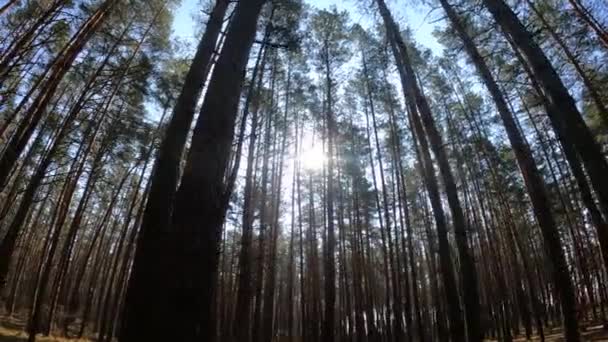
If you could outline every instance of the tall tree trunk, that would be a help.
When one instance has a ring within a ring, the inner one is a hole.
[[[218,0],[213,9],[205,30],[185,79],[159,149],[150,179],[151,183],[137,243],[133,271],[130,276],[129,286],[126,295],[121,337],[128,341],[137,341],[140,333],[153,326],[160,328],[165,316],[156,316],[159,312],[148,310],[146,303],[156,297],[164,275],[155,270],[164,257],[165,244],[163,237],[167,232],[170,221],[176,189],[179,178],[179,167],[183,152],[194,115],[195,108],[211,66],[211,61],[229,2],[228,0]],[[150,333],[151,339],[156,334]]]
[[[460,259],[460,270],[462,274],[463,300],[466,317],[466,328],[469,341],[481,341],[483,337],[483,332],[480,325],[480,307],[477,277],[474,260],[469,249],[467,234],[467,226],[457,193],[456,185],[443,145],[441,137],[436,127],[427,101],[418,85],[414,70],[411,64],[407,49],[401,37],[398,29],[386,5],[384,0],[377,0],[386,27],[393,42],[395,58],[401,60],[403,76],[405,79],[405,89],[408,100],[416,104],[424,130],[439,166],[440,173],[444,182],[447,197],[452,216],[456,243]],[[452,336],[462,338],[462,333],[452,330]],[[423,130],[418,133],[418,139],[422,138]],[[451,312],[455,314],[456,310]]]
[[[270,90],[269,97],[269,105],[265,123],[262,161],[261,180],[261,192],[259,202],[259,223],[257,267],[255,282],[255,300],[253,314],[252,341],[257,342],[261,341],[262,327],[262,315],[263,291],[266,257],[266,241],[270,224],[269,197],[269,186],[270,160],[272,137],[272,130],[274,119],[274,104],[276,84],[278,56],[275,50],[273,60]]]
[[[238,3],[226,37],[225,45],[215,67],[193,136],[192,141],[180,187],[175,196],[174,210],[170,225],[164,218],[154,226],[142,226],[141,238],[136,252],[134,268],[128,295],[121,333],[121,341],[161,340],[188,341],[199,339],[212,342],[215,338],[215,325],[212,313],[218,262],[218,250],[225,213],[223,209],[226,197],[224,181],[233,139],[237,111],[245,68],[256,31],[257,22],[264,0],[254,0]],[[155,196],[164,197],[173,192],[160,192],[152,185],[149,201]],[[155,181],[174,183],[175,177],[161,177],[154,175]],[[147,212],[167,209],[148,202]],[[176,171],[180,157],[164,166]],[[180,152],[162,148],[160,154]],[[153,299],[157,304],[153,309],[146,304]],[[164,140],[182,139],[169,134]],[[154,204],[168,204],[165,199]]]
[[[468,35],[457,14],[447,0],[439,0],[448,16],[453,27],[463,42],[467,52],[494,101],[507,133],[531,200],[535,216],[542,232],[549,259],[552,263],[555,283],[560,290],[562,310],[564,314],[565,324],[572,325],[566,329],[575,329],[575,332],[569,332],[570,338],[577,338],[576,315],[572,316],[575,302],[573,289],[557,226],[551,212],[550,201],[547,194],[545,183],[536,165],[531,152],[520,133],[516,123],[499,88],[483,58],[472,40]],[[572,318],[575,322],[569,322]]]
[[[273,204],[270,208],[274,208],[271,238],[269,242],[269,261],[266,284],[264,291],[264,307],[263,318],[262,341],[272,341],[274,336],[273,331],[274,311],[274,299],[276,276],[276,259],[278,238],[280,234],[280,226],[279,222],[281,198],[282,189],[281,188],[284,166],[284,157],[287,145],[287,135],[289,127],[287,122],[290,106],[291,67],[289,64],[287,72],[287,80],[283,120],[282,124],[284,125],[283,130],[281,147],[279,151],[278,172],[277,184],[274,193]],[[275,141],[277,140],[275,135]]]
[[[327,139],[328,137],[327,150],[328,159],[327,166],[327,181],[326,206],[327,224],[326,255],[324,267],[325,277],[325,282],[324,286],[325,294],[325,304],[322,331],[322,342],[334,342],[335,337],[335,314],[336,292],[335,276],[336,272],[335,265],[335,244],[336,240],[335,235],[334,208],[334,135],[338,132],[335,126],[333,110],[333,93],[332,95],[333,82],[329,60],[329,41],[325,40],[324,45],[325,53],[324,68],[326,107],[325,119],[327,123]]]
[[[74,61],[87,43],[93,36],[103,23],[105,19],[110,13],[113,6],[121,0],[105,0],[95,12],[80,28],[76,36],[72,39],[73,43],[57,58],[52,67],[50,76],[42,86],[40,92],[23,116],[22,120],[13,136],[8,143],[0,160],[0,190],[5,189],[7,178],[30,139],[41,118],[46,111],[48,105],[52,99],[61,81],[70,69]]]
[[[251,332],[251,308],[252,292],[251,283],[252,277],[251,266],[252,268],[251,259],[252,255],[251,246],[253,231],[254,211],[255,207],[253,202],[255,157],[256,145],[258,133],[258,120],[260,96],[263,85],[264,75],[267,51],[267,48],[260,47],[255,69],[252,76],[249,93],[245,105],[244,111],[249,111],[250,105],[252,108],[251,129],[249,137],[249,142],[243,199],[243,206],[241,248],[238,264],[239,276],[235,312],[235,322],[233,334],[235,342],[242,341],[249,341],[249,337]]]
[[[513,11],[503,0],[484,0],[483,2],[524,60],[525,65],[530,78],[536,82],[541,90],[541,94],[546,100],[547,113],[557,134],[569,144],[573,145],[587,172],[593,189],[597,195],[602,210],[608,213],[608,176],[608,164],[601,150],[577,108],[574,100],[565,87],[559,76],[542,50]],[[564,313],[565,319],[570,325],[571,337],[576,338],[573,331],[578,325],[575,319],[575,302],[570,303],[574,298],[567,300],[565,305],[571,306],[568,313]]]
[[[596,34],[600,40],[603,45],[608,49],[608,32],[597,19],[596,20],[593,16],[580,0],[568,0],[572,6],[578,17],[592,29]]]

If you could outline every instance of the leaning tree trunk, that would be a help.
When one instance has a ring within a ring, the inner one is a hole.
[[[522,55],[530,77],[537,82],[547,100],[545,103],[549,117],[557,134],[573,145],[587,172],[593,189],[596,193],[602,210],[607,212],[608,204],[608,176],[608,164],[597,142],[576,106],[575,101],[569,93],[553,66],[540,47],[533,39],[531,34],[503,0],[484,0],[484,4],[490,11],[497,22],[518,51]],[[574,303],[572,303],[572,310],[574,310]]]
[[[601,24],[598,20],[594,18],[592,14],[587,10],[580,0],[568,0],[572,6],[578,17],[594,31],[600,40],[604,47],[608,49],[608,32]]]
[[[150,188],[138,239],[134,262],[136,266],[131,275],[125,301],[125,308],[122,338],[129,340],[137,340],[138,332],[145,331],[151,326],[158,326],[162,323],[161,317],[154,318],[154,312],[148,309],[145,303],[157,296],[157,289],[149,284],[160,284],[165,276],[154,271],[162,258],[165,246],[162,237],[169,225],[177,185],[179,178],[179,166],[193,119],[196,106],[209,71],[211,61],[229,2],[225,0],[218,0],[211,14],[204,34],[200,42],[176,103],[157,156],[150,179]],[[161,319],[161,321],[153,323],[156,318]],[[155,335],[151,333],[151,340]]]
[[[394,45],[395,57],[401,60],[403,75],[406,81],[406,93],[409,101],[415,103],[424,129],[417,134],[420,140],[424,131],[428,137],[428,141],[438,163],[440,172],[444,183],[448,202],[452,216],[456,243],[460,259],[460,270],[462,274],[463,300],[465,310],[468,341],[480,341],[484,338],[480,323],[480,307],[477,274],[473,257],[471,254],[467,236],[467,226],[457,192],[457,187],[443,145],[441,137],[437,129],[427,101],[419,86],[405,45],[401,37],[398,29],[386,5],[384,0],[377,0],[386,27],[391,36]],[[454,337],[462,338],[463,334],[452,329]]]
[[[0,8],[0,15],[1,15],[6,11],[19,0],[9,0],[6,4],[1,7]]]
[[[25,148],[54,95],[61,81],[70,69],[75,59],[87,43],[101,26],[113,7],[120,0],[106,0],[81,27],[69,46],[62,55],[58,57],[52,67],[50,76],[46,82],[41,86],[41,90],[29,108],[24,114],[22,120],[13,136],[8,143],[0,160],[0,190],[4,189],[8,176]]]
[[[604,127],[608,130],[608,109],[604,103],[600,94],[593,83],[591,79],[577,58],[567,45],[565,41],[547,21],[542,13],[534,4],[531,0],[527,0],[528,4],[533,11],[554,40],[560,46],[568,60],[578,73],[588,91],[590,96],[596,107],[600,118]]]
[[[16,58],[22,50],[36,38],[36,33],[42,31],[51,21],[53,17],[63,6],[67,2],[64,0],[55,0],[36,20],[28,29],[13,42],[9,46],[8,50],[4,53],[0,59],[0,88],[2,88],[3,84],[7,81],[9,74],[15,66],[19,64],[19,60],[15,60],[15,56]],[[0,135],[4,133],[4,131],[11,120],[9,119],[2,124],[2,128],[0,130]],[[9,118],[14,118],[15,113]],[[7,7],[10,3],[6,5]]]
[[[523,139],[512,114],[501,92],[488,67],[471,38],[466,31],[453,7],[445,0],[440,0],[441,4],[446,12],[453,27],[463,42],[466,51],[476,67],[485,85],[493,99],[503,123],[511,144],[533,206],[534,213],[542,232],[544,241],[547,247],[548,255],[553,264],[554,276],[557,286],[564,289],[559,292],[572,291],[572,284],[568,273],[568,269],[563,251],[558,229],[552,214],[549,199],[544,180],[537,167],[529,147]],[[576,325],[576,317],[570,317],[565,314],[573,308],[566,307],[575,299],[571,297],[571,301],[562,299],[561,303],[565,319],[574,319]]]
[[[123,318],[121,341],[161,340],[188,341],[198,340],[213,341],[215,337],[215,326],[213,314],[213,300],[216,283],[220,236],[225,214],[222,209],[226,194],[224,181],[233,139],[236,116],[245,69],[252,44],[255,37],[257,21],[265,0],[252,0],[238,3],[226,37],[225,45],[215,67],[193,136],[191,145],[180,187],[176,194],[174,211],[171,223],[163,226],[166,222],[153,222],[154,226],[142,226],[142,235],[136,252],[134,268]],[[162,166],[177,171],[180,158]],[[153,176],[157,181],[174,183],[174,178],[169,171],[169,178]],[[155,196],[167,196],[166,193],[151,189],[149,201]],[[167,208],[154,206],[148,203],[148,211],[163,210]],[[164,141],[181,138],[168,135]],[[168,204],[164,199],[153,204]],[[176,152],[168,149],[160,154]],[[152,308],[148,305],[150,301],[156,302]]]
[[[608,174],[608,165],[599,147],[577,108],[574,100],[570,95],[550,62],[512,10],[501,0],[484,0],[484,3],[503,30],[507,34],[524,57],[530,71],[530,77],[537,80],[547,99],[547,111],[558,134],[572,142],[588,173],[593,188],[598,196],[601,207],[608,208],[608,178],[604,175]],[[559,291],[566,331],[566,337],[568,341],[579,341],[578,324],[576,313],[576,300],[572,283],[567,269],[559,266],[559,259],[554,275],[555,285]],[[551,256],[563,253],[557,250],[559,239],[554,246],[547,246],[551,252]]]
[[[438,187],[438,183],[430,157],[428,150],[428,144],[424,136],[424,132],[417,114],[417,109],[414,102],[407,96],[408,100],[410,119],[410,125],[414,134],[418,140],[420,145],[419,152],[420,167],[430,198],[436,223],[439,245],[439,251],[441,270],[446,290],[445,292],[448,302],[448,314],[450,322],[450,330],[452,335],[456,340],[461,339],[465,335],[464,324],[462,319],[458,293],[456,282],[453,271],[453,267],[450,254],[450,248],[447,236],[447,225],[440,198]],[[395,40],[400,39],[397,34],[392,32],[396,27],[385,4],[382,0],[378,0],[387,29],[391,34],[391,47],[397,63],[402,84],[404,85],[405,95],[408,95],[407,88],[408,81],[403,63],[401,54]]]

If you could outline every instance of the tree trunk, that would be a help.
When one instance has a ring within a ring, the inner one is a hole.
[[[1,15],[6,11],[19,0],[8,0],[6,4],[5,4],[1,7],[0,8],[0,15]]]
[[[253,0],[238,3],[228,31],[224,47],[215,67],[193,136],[192,141],[180,187],[176,194],[171,225],[164,219],[153,223],[161,226],[149,226],[143,225],[127,299],[120,341],[162,340],[189,341],[200,339],[212,342],[215,338],[215,325],[212,313],[218,262],[218,250],[225,210],[221,210],[226,197],[224,180],[233,139],[237,110],[245,68],[256,31],[258,17],[265,0]],[[166,199],[154,203],[154,196],[165,197],[173,191],[160,192],[152,186],[147,211],[165,210]],[[175,184],[174,177],[162,177],[154,175],[155,180]],[[179,157],[163,167],[176,170],[179,163]],[[159,162],[164,154],[177,152],[162,147],[159,157]],[[168,134],[163,145],[176,137]],[[152,300],[157,303],[152,309],[147,303]],[[155,168],[160,169],[160,161]]]
[[[583,164],[589,176],[593,190],[596,192],[601,208],[608,208],[608,176],[608,164],[600,148],[576,107],[575,101],[568,92],[549,60],[514,13],[503,0],[484,0],[485,5],[522,57],[530,78],[536,81],[542,92],[541,96],[547,99],[544,103],[547,108],[547,113],[558,136],[573,145]],[[574,318],[575,312],[575,303],[573,302],[565,305],[571,305],[570,312],[566,314],[565,320],[570,323],[571,337],[575,338],[572,329],[577,328],[578,324],[569,318]]]
[[[149,311],[145,304],[157,296],[157,287],[148,285],[160,286],[164,275],[154,270],[161,262],[166,246],[163,240],[169,225],[177,185],[179,178],[179,167],[186,141],[194,115],[195,108],[211,66],[210,65],[229,2],[225,0],[218,0],[213,9],[206,28],[186,77],[179,96],[174,107],[173,112],[159,149],[150,179],[151,183],[135,253],[134,269],[131,275],[125,301],[125,309],[121,335],[126,341],[137,341],[140,333],[152,326],[160,327],[163,317],[154,317],[157,312]],[[156,335],[151,333],[151,339]]]
[[[422,134],[426,133],[428,140],[439,165],[439,169],[445,185],[448,202],[452,216],[456,243],[459,254],[462,274],[463,299],[465,310],[468,341],[481,341],[483,337],[480,324],[480,308],[476,269],[473,256],[470,254],[467,236],[467,227],[458,196],[455,181],[443,147],[443,143],[435,124],[428,104],[417,82],[414,70],[409,59],[407,49],[400,36],[399,31],[389,12],[384,0],[377,0],[386,27],[392,41],[395,57],[401,64],[401,73],[405,80],[404,85],[408,101],[416,104],[424,129],[417,132],[418,139],[422,139]],[[461,339],[464,334],[457,331],[462,324],[455,323],[459,320],[454,317],[459,308],[451,308],[452,318],[452,335]],[[426,173],[430,173],[433,169],[428,169]],[[449,305],[456,305],[455,301]],[[414,119],[414,124],[418,121]],[[429,163],[428,167],[433,167]]]
[[[592,15],[585,7],[580,0],[568,0],[572,6],[574,10],[580,19],[590,27],[596,34],[600,40],[604,47],[608,49],[608,33],[605,28],[603,28],[600,22],[592,16]]]
[[[9,74],[14,67],[16,63],[15,59],[22,50],[25,47],[35,38],[35,34],[48,25],[52,17],[63,7],[65,0],[55,0],[25,32],[20,37],[10,44],[8,51],[1,56],[0,63],[0,88],[2,88],[7,79]],[[16,113],[13,113],[13,115],[3,122],[0,131],[0,136],[3,134],[7,126],[12,120]],[[2,9],[1,8],[0,13],[1,15]],[[9,6],[10,2],[6,5]]]
[[[548,22],[531,0],[526,0],[531,9],[532,9],[543,25],[548,31],[551,36],[561,48],[569,61],[578,73],[588,91],[590,96],[594,103],[598,111],[601,120],[604,127],[608,130],[608,110],[596,88],[589,77],[581,64],[562,38]],[[576,0],[570,0],[571,2]]]
[[[535,216],[543,234],[544,241],[548,252],[549,259],[553,264],[553,268],[555,284],[560,290],[562,308],[566,325],[571,325],[565,329],[576,329],[568,333],[569,337],[577,339],[577,325],[575,313],[575,300],[572,285],[563,251],[558,229],[551,212],[550,202],[547,193],[545,183],[536,165],[531,152],[520,133],[514,119],[500,90],[483,58],[461,23],[456,12],[446,0],[440,0],[454,28],[463,42],[469,56],[475,65],[486,87],[492,96],[507,133],[531,200]],[[567,321],[573,319],[574,323]]]
[[[251,259],[252,257],[251,246],[253,231],[254,211],[253,195],[254,185],[254,176],[256,143],[258,134],[258,119],[260,96],[263,85],[267,51],[265,47],[260,47],[258,58],[254,72],[251,79],[251,83],[249,93],[245,105],[244,111],[248,111],[252,105],[251,131],[250,131],[246,173],[245,178],[245,183],[243,195],[243,208],[242,227],[241,248],[238,265],[239,272],[235,314],[235,322],[233,334],[235,342],[242,341],[248,341],[251,331],[251,306],[252,294],[251,283],[252,277],[251,266],[252,268]]]
[[[51,70],[51,74],[42,87],[40,92],[24,115],[22,120],[13,136],[8,143],[0,160],[0,190],[4,189],[6,184],[7,178],[30,139],[42,116],[46,111],[48,104],[52,99],[61,81],[70,69],[77,56],[103,23],[105,19],[111,11],[112,7],[120,0],[105,0],[95,12],[80,28],[76,36],[72,39],[73,43],[59,56],[53,65]]]

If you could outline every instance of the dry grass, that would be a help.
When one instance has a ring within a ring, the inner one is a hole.
[[[581,331],[582,341],[608,341],[608,330],[604,329],[602,325],[594,325],[592,326],[585,327],[583,331]],[[560,342],[565,341],[561,328],[555,328],[551,329],[547,329],[545,332],[545,342]],[[528,340],[524,337],[515,338],[513,342],[540,341],[540,338],[537,336],[533,336],[532,340]],[[498,341],[496,340],[486,340],[489,341]]]
[[[20,342],[27,341],[27,335],[24,330],[24,321],[22,317],[17,316],[9,317],[4,316],[0,318],[0,342]],[[62,337],[37,335],[36,342],[92,342],[88,339],[69,339]]]
[[[0,327],[0,342],[18,342],[27,341],[27,335],[24,331],[15,330],[3,327]],[[45,342],[90,342],[90,340],[82,339],[68,339],[59,337],[47,336],[47,337],[39,335],[36,339],[36,341]]]

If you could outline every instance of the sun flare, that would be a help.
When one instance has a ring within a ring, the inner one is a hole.
[[[325,155],[320,145],[315,145],[303,150],[300,156],[300,160],[302,167],[308,170],[318,170],[322,169],[326,159]]]

